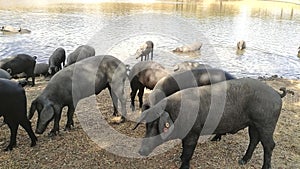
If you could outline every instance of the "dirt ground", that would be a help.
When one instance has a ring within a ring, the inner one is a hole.
[[[124,157],[121,152],[115,154],[112,150],[119,146],[122,151],[122,146],[112,144],[118,141],[122,142],[121,137],[105,135],[109,139],[104,142],[108,145],[102,145],[96,140],[81,126],[88,121],[80,121],[78,116],[83,117],[85,112],[87,117],[92,118],[89,113],[90,106],[83,106],[83,108],[76,109],[75,118],[75,127],[70,131],[63,131],[66,120],[66,114],[64,110],[60,124],[60,133],[56,136],[52,138],[48,137],[48,133],[54,124],[50,123],[45,133],[41,135],[37,135],[38,139],[37,146],[30,148],[30,139],[21,126],[18,131],[17,142],[17,147],[9,152],[0,151],[0,168],[10,168],[14,169],[27,168],[80,168],[84,169],[103,168],[124,168],[128,169],[155,168],[178,168],[180,165],[179,157],[181,153],[181,146],[178,140],[166,144],[176,144],[167,151],[154,156],[143,158]],[[276,146],[273,152],[272,161],[272,167],[277,169],[294,168],[300,168],[300,99],[300,84],[298,80],[289,80],[278,78],[264,79],[264,81],[277,90],[284,85],[289,91],[293,91],[294,95],[288,94],[283,100],[283,107],[281,113],[274,135]],[[263,151],[260,143],[256,149],[251,160],[246,165],[242,166],[238,165],[238,161],[243,155],[247,148],[249,140],[247,128],[233,135],[229,135],[223,136],[220,142],[203,141],[199,142],[197,146],[191,162],[191,168],[262,168]],[[131,130],[136,123],[128,121],[119,125],[107,123],[107,127],[131,138],[143,138],[145,130],[144,124],[139,126],[136,130]],[[97,105],[105,122],[110,120],[113,111],[112,103],[107,90],[100,92],[96,99]],[[28,110],[31,103],[43,90],[47,83],[43,78],[37,78],[36,87],[25,87],[28,103]],[[7,125],[0,127],[0,148],[4,149],[8,144],[10,133]],[[32,124],[34,131],[36,126],[37,112],[32,120]],[[129,148],[132,146],[132,151],[136,151],[139,147],[128,142]],[[138,116],[140,111],[132,112],[128,109],[129,115]],[[100,126],[100,130],[104,131],[107,129]],[[127,106],[129,109],[129,97],[127,100]],[[126,89],[128,96],[130,89]],[[88,122],[91,126],[93,122]]]

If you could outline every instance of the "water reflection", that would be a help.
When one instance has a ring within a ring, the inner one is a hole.
[[[51,4],[38,4],[20,5],[16,1],[7,2],[0,0],[0,25],[11,25],[15,27],[23,27],[32,30],[31,34],[8,35],[0,33],[0,58],[19,53],[26,53],[38,56],[38,62],[45,62],[54,50],[59,47],[65,48],[67,54],[80,45],[90,43],[96,45],[96,54],[105,54],[110,53],[116,55],[131,65],[138,61],[131,55],[143,41],[153,40],[155,44],[155,58],[169,66],[183,60],[198,60],[229,71],[238,76],[255,76],[269,74],[275,74],[291,78],[300,78],[299,61],[297,57],[300,35],[300,5],[285,3],[258,1],[254,3],[250,1],[159,1],[153,3],[124,3],[124,1],[117,3],[66,3],[67,1],[51,1]],[[203,42],[202,52],[180,55],[169,52],[175,47],[190,43],[199,39]],[[241,53],[236,53],[236,42],[244,39],[247,43],[247,49]]]

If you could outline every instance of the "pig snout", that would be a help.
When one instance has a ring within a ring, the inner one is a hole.
[[[35,133],[38,134],[43,134],[43,131],[42,131],[38,129],[36,129]]]
[[[43,134],[46,128],[47,127],[42,127],[38,125],[35,131],[36,134]]]
[[[138,152],[139,154],[143,156],[147,156],[151,153],[152,153],[155,148],[160,145],[164,142],[159,135],[153,136],[153,135],[151,136],[146,137],[148,136],[146,136],[142,142],[141,146]]]
[[[151,152],[149,148],[145,147],[141,148],[138,152],[140,155],[144,156],[148,156]]]

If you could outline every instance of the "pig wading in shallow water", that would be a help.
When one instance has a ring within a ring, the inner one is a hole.
[[[282,99],[286,94],[286,89],[280,88],[284,93],[280,94],[272,88],[263,83],[258,80],[244,78],[246,79],[236,79],[222,82],[211,85],[182,90],[162,100],[154,106],[143,112],[134,130],[142,121],[146,120],[146,134],[139,152],[142,156],[147,156],[158,146],[166,141],[179,138],[182,139],[182,146],[183,148],[181,157],[182,163],[180,168],[183,169],[189,168],[189,164],[200,135],[221,134],[229,133],[233,134],[248,126],[250,141],[248,148],[245,154],[239,162],[242,166],[250,160],[254,150],[258,143],[262,143],[264,151],[263,169],[267,169],[271,168],[271,157],[275,144],[273,139],[273,135],[280,113],[282,105]]]
[[[145,87],[151,90],[153,89],[156,84],[159,80],[169,74],[168,73],[168,72],[163,66],[156,62],[150,61],[146,61],[142,62],[139,62],[133,66],[129,74],[129,77],[131,89],[130,97],[131,95],[131,107],[133,112],[135,109],[135,97],[138,90],[138,95],[139,99],[140,107],[141,108],[143,104],[143,99],[144,89]]]
[[[6,152],[8,150],[12,150],[16,145],[16,139],[17,131],[20,124],[25,130],[28,134],[31,140],[31,146],[35,146],[36,144],[37,139],[32,130],[30,121],[28,120],[26,115],[27,109],[27,102],[25,92],[23,88],[17,83],[6,79],[1,79],[0,77],[0,116],[4,116],[4,122],[9,126],[11,134],[10,139],[9,145],[5,148]]]
[[[237,42],[237,50],[242,50],[246,48],[246,44],[244,40],[241,40]]]
[[[103,89],[108,88],[112,97],[114,108],[114,115],[117,115],[118,111],[118,98],[121,103],[122,120],[125,121],[124,117],[126,116],[126,100],[124,92],[124,84],[127,77],[125,65],[118,59],[109,55],[98,55],[100,56],[95,56],[82,60],[63,69],[54,75],[48,83],[48,84],[41,94],[32,102],[28,118],[31,119],[37,109],[38,114],[38,118],[36,130],[36,133],[42,134],[45,130],[50,121],[54,120],[54,126],[49,135],[55,135],[59,130],[59,123],[63,107],[68,106],[67,117],[67,123],[65,129],[69,130],[73,124],[73,116],[77,103],[83,98],[88,97],[94,94],[99,94]]]
[[[31,31],[27,29],[24,29],[20,27],[21,28],[17,29],[9,25],[5,26],[2,26],[0,30],[1,31],[5,33],[22,33],[20,34],[25,33],[31,33]]]
[[[189,52],[193,52],[199,50],[200,50],[201,46],[202,48],[202,43],[200,42],[194,42],[194,43],[179,47],[176,48],[172,51],[175,52],[184,52],[182,53]]]
[[[136,51],[136,55],[139,55],[136,58],[136,59],[141,58],[141,61],[143,61],[143,57],[144,57],[144,61],[149,60],[149,55],[151,52],[151,60],[153,60],[153,51],[154,45],[152,41],[147,41]]]

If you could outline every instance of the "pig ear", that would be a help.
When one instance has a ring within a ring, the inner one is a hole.
[[[10,68],[9,67],[6,71],[10,74],[12,74],[12,69]]]
[[[155,119],[159,118],[159,117],[161,113],[158,112],[162,112],[161,109],[161,107],[151,107],[153,108],[143,111],[138,121],[137,122],[137,123],[133,129],[131,130],[135,130],[139,125],[142,121],[146,120],[146,122],[150,122],[155,120]]]
[[[149,109],[150,108],[150,104],[148,100],[146,100],[142,106],[142,112],[143,112]]]
[[[30,110],[27,116],[30,121],[32,117],[33,117],[34,113],[37,109],[36,107],[37,103],[36,100],[34,100],[31,105]]]
[[[39,121],[43,124],[47,124],[50,120],[51,121],[54,116],[55,115],[53,106],[50,104],[46,104],[48,105],[44,106],[43,110],[41,111],[39,119],[42,121]]]
[[[170,114],[164,111],[161,115],[159,121],[159,132],[163,138],[163,139],[167,137],[171,132],[174,128],[174,125],[172,120],[169,115]]]
[[[146,119],[147,113],[147,111],[146,111],[142,112],[142,113],[135,126],[132,130],[134,130],[140,125],[142,121]]]

